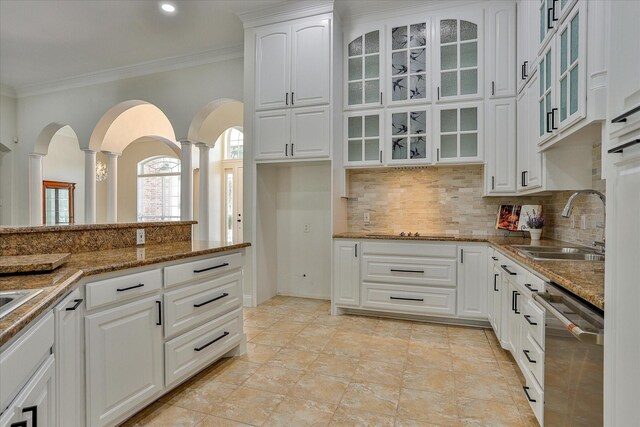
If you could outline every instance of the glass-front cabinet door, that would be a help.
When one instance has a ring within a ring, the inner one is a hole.
[[[537,51],[539,55],[553,35],[555,25],[558,19],[556,15],[557,13],[557,4],[558,0],[538,0],[538,22],[539,28],[538,47]]]
[[[364,112],[357,112],[345,113],[345,162],[345,166],[361,166],[382,165],[383,161],[383,153],[381,143],[383,110],[371,110]]]
[[[388,49],[390,53],[390,59],[387,64],[389,74],[387,91],[390,95],[388,99],[388,105],[396,105],[401,103],[430,101],[430,43],[429,30],[430,20],[403,25],[390,25],[388,32]]]
[[[582,60],[586,36],[581,8],[575,8],[559,28],[557,39],[559,45],[558,52],[559,57],[558,82],[559,125],[557,127],[561,129],[571,124],[585,116],[585,103],[586,99],[585,92],[585,65]]]
[[[437,101],[443,101],[463,99],[473,99],[482,97],[483,66],[482,27],[482,15],[470,15],[465,17],[448,16],[440,17],[435,28],[438,50],[435,55],[437,65],[436,88],[436,95]]]
[[[458,103],[454,106],[441,106],[436,111],[434,132],[436,136],[436,163],[475,163],[483,160],[483,146],[482,142],[483,132],[483,102],[474,102],[472,103]]]
[[[426,164],[431,163],[432,144],[431,143],[432,134],[431,127],[431,107],[400,108],[390,109],[387,112],[387,136],[385,139],[385,151],[388,164]]]
[[[355,32],[347,38],[348,42],[346,49],[346,76],[345,109],[361,108],[367,106],[380,106],[382,102],[381,77],[381,30],[375,30],[367,32]]]
[[[538,108],[538,113],[539,117],[538,124],[538,144],[542,143],[555,135],[557,128],[556,110],[554,96],[555,89],[554,76],[554,45],[550,44],[540,59],[538,67],[539,77]]]

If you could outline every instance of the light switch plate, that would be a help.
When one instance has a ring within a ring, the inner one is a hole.
[[[365,212],[364,215],[364,224],[367,225],[370,223],[370,214],[369,212]]]
[[[145,244],[145,229],[137,229],[136,234],[136,243],[137,245],[141,245]]]

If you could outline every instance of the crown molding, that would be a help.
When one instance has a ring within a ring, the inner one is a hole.
[[[242,58],[244,53],[242,43],[229,46],[185,55],[169,57],[143,62],[128,66],[114,68],[40,83],[18,87],[15,92],[17,97],[24,97],[71,89],[136,77],[186,68],[234,59]]]
[[[311,16],[316,15],[333,12],[334,8],[334,0],[303,0],[294,2],[289,1],[276,4],[272,6],[256,9],[236,14],[243,24],[245,29]]]
[[[4,84],[0,84],[0,95],[9,97],[16,98],[17,96],[15,89],[12,87]]]

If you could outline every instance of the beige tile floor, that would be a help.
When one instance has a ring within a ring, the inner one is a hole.
[[[247,354],[241,357],[221,360],[131,418],[123,425],[130,426],[313,426],[538,426],[522,391],[520,375],[512,358],[499,347],[496,337],[491,330],[357,316],[330,316],[328,301],[278,296],[255,308],[245,309],[245,331],[249,342]]]

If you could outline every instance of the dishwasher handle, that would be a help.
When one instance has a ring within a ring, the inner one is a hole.
[[[543,295],[544,294],[534,294],[534,299],[563,324],[570,333],[581,342],[591,344],[600,345],[604,345],[604,334],[589,332],[583,330],[569,319],[546,300]]]

